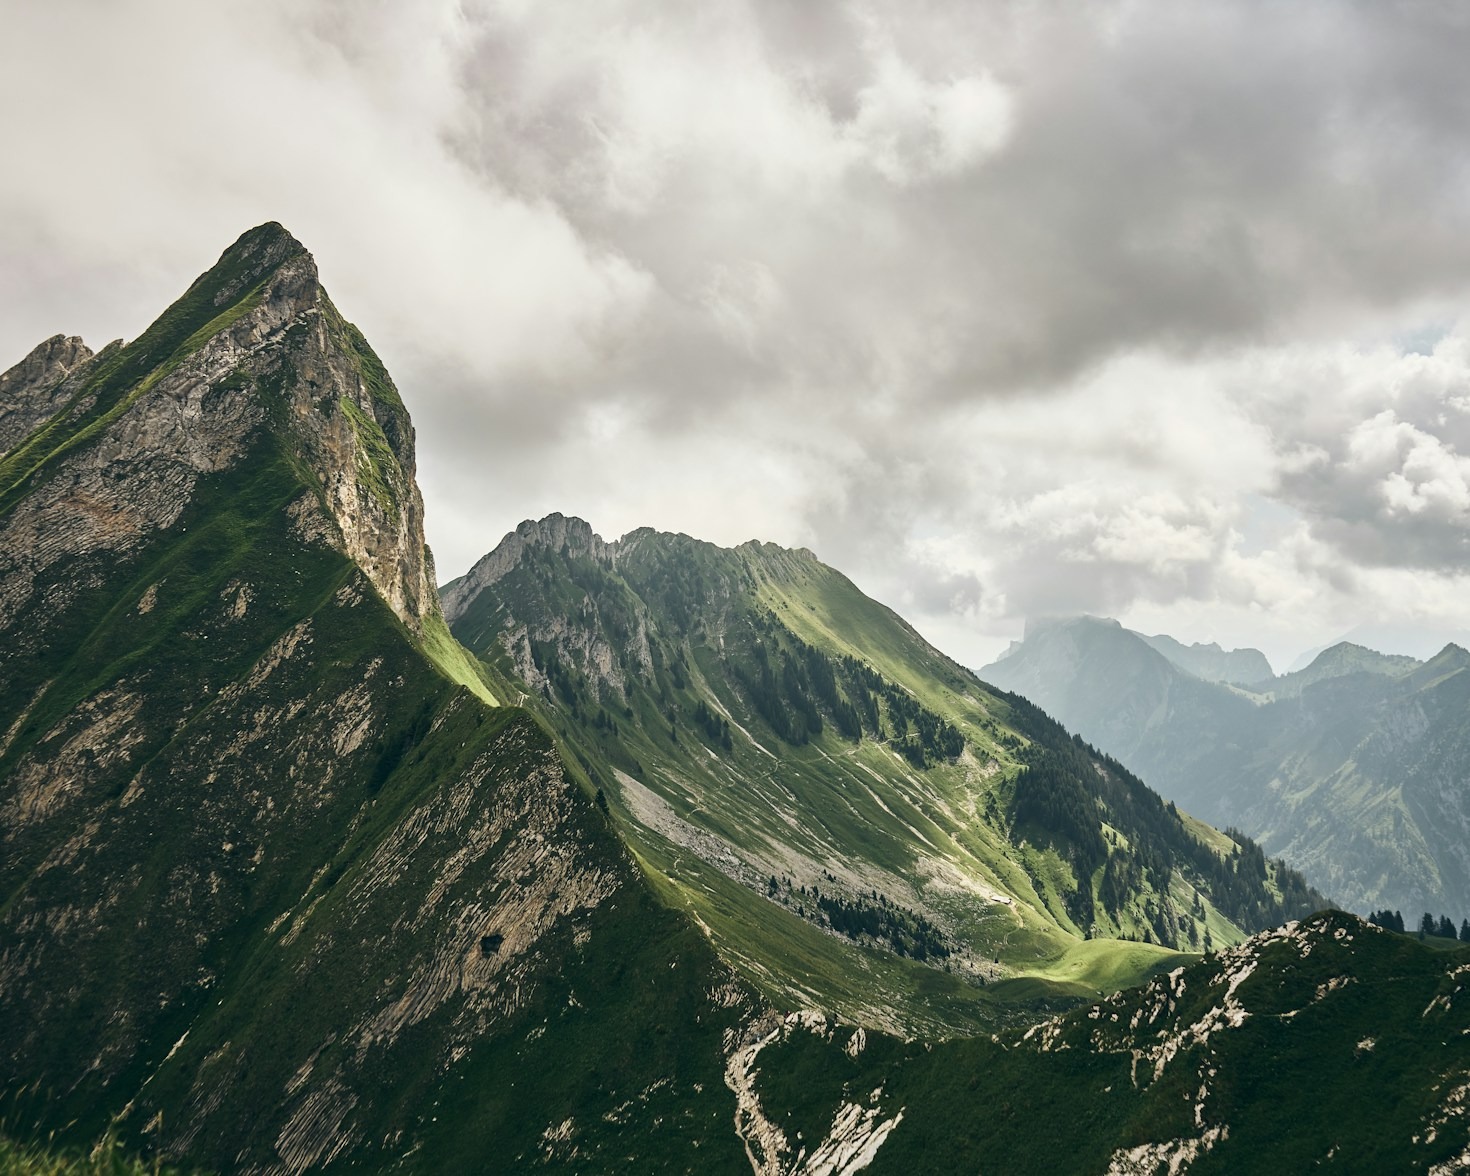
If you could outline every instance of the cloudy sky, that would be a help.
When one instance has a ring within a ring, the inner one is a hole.
[[[131,338],[246,226],[278,218],[314,251],[333,297],[383,354],[414,414],[432,540],[443,579],[462,572],[520,520],[555,510],[582,515],[608,538],[645,524],[730,544],[754,537],[813,548],[963,661],[984,663],[1033,615],[1088,611],[1184,638],[1261,646],[1279,664],[1366,621],[1447,632],[1470,627],[1470,12],[1455,3],[977,3],[972,0],[531,3],[526,0],[257,0],[247,5],[158,0],[0,1],[0,368],[53,332]]]

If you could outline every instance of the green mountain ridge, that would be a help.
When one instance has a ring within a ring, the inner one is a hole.
[[[1410,913],[1470,911],[1470,810],[1462,785],[1470,768],[1470,728],[1464,707],[1469,655],[1452,644],[1426,664],[1344,642],[1322,651],[1306,668],[1246,687],[1199,680],[1159,655],[1151,641],[1110,622],[1079,618],[1046,626],[980,674],[1001,687],[1021,692],[1136,771],[1168,797],[1214,824],[1239,828],[1304,872],[1313,883],[1361,912],[1387,905]]]
[[[581,520],[556,515],[523,524],[467,574],[441,590],[454,636],[483,659],[499,693],[543,713],[617,817],[645,864],[710,931],[716,945],[778,1004],[828,1008],[862,1024],[894,1031],[969,1031],[994,1019],[1007,997],[1075,996],[1132,982],[1171,962],[1169,953],[1238,941],[1244,933],[1323,904],[1291,874],[1168,808],[1118,765],[1093,754],[1024,702],[997,695],[811,553],[752,542],[730,549],[641,528],[610,544]]]
[[[1459,1172],[1470,1166],[1470,1129],[1465,1104],[1470,1088],[1470,950],[1440,953],[1336,911],[1261,934],[1236,947],[1025,1030],[940,1043],[904,1043],[809,1021],[784,1024],[760,1053],[765,1094],[793,1107],[783,1121],[797,1129],[837,1106],[861,1107],[879,1123],[898,1122],[867,1170],[878,1176],[888,1172],[1126,1173]]]

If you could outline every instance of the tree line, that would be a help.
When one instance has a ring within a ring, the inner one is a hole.
[[[800,747],[822,731],[827,719],[844,738],[857,741],[866,736],[891,745],[920,770],[938,762],[956,760],[964,750],[964,738],[956,727],[920,703],[912,694],[852,655],[832,656],[802,640],[778,621],[772,613],[764,612],[751,617],[752,638],[748,663],[735,665],[736,676],[756,711],[782,740]]]
[[[943,931],[925,916],[897,906],[885,895],[873,890],[870,895],[857,894],[850,898],[822,892],[818,886],[792,888],[789,877],[780,881],[772,874],[767,883],[767,896],[796,906],[798,915],[808,916],[807,902],[811,902],[810,917],[844,937],[855,940],[866,938],[885,944],[897,954],[920,961],[949,958],[951,950]]]
[[[1420,940],[1430,936],[1470,942],[1470,919],[1462,919],[1457,931],[1452,919],[1445,915],[1435,916],[1426,910],[1419,921],[1418,932]],[[1402,933],[1407,932],[1402,912],[1386,909],[1373,911],[1368,917],[1369,922],[1385,929]]]

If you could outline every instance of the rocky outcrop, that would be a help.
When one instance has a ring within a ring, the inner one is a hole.
[[[0,376],[0,458],[6,454],[55,413],[68,400],[72,387],[67,378],[87,365],[94,355],[80,337],[58,334],[42,342],[20,362]]]
[[[553,513],[542,519],[522,522],[515,531],[508,533],[494,549],[475,564],[468,573],[444,586],[440,594],[445,617],[453,625],[482,591],[498,582],[518,566],[528,548],[565,549],[570,554],[600,561],[615,559],[619,544],[606,542],[582,519]]]
[[[313,471],[337,546],[358,564],[401,620],[414,630],[438,606],[423,536],[423,505],[415,480],[414,433],[406,411],[376,355],[326,297],[312,256],[278,224],[267,224],[245,234],[136,342],[88,364],[81,340],[50,340],[4,377],[13,428],[62,406],[55,433],[0,463],[0,496],[38,484],[0,524],[0,627],[47,591],[44,614],[55,615],[75,592],[95,583],[148,536],[178,523],[202,477],[234,468],[268,426]],[[74,565],[67,581],[47,582],[62,559]]]
[[[754,1007],[686,918],[658,905],[603,813],[567,773],[547,733],[526,712],[493,708],[450,671],[425,547],[410,420],[377,356],[323,293],[311,255],[277,224],[248,232],[138,340],[70,368],[42,353],[13,385],[71,384],[50,422],[0,463],[0,922],[0,1100],[27,1089],[26,1125],[83,1144],[108,1131],[159,1158],[220,1171],[279,1172],[406,1165],[421,1171],[519,1170],[551,1140],[581,1157],[587,1170],[659,1170],[673,1135],[720,1171],[739,1159],[731,1096],[721,1083],[724,1033]]]

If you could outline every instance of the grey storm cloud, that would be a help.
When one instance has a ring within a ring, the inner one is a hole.
[[[649,19],[646,5],[611,5],[573,19],[537,8],[484,23],[460,76],[472,112],[458,145],[475,166],[532,198],[549,197],[583,231],[651,275],[664,295],[649,345],[672,353],[664,384],[648,364],[637,367],[637,393],[683,398],[696,375],[669,336],[714,314],[712,288],[729,284],[728,314],[752,320],[752,338],[698,339],[704,382],[723,392],[749,378],[751,361],[855,393],[900,383],[908,397],[1041,388],[1127,348],[1158,347],[1189,352],[1248,341],[1292,339],[1328,317],[1462,289],[1470,253],[1470,207],[1465,188],[1470,96],[1460,80],[1470,29],[1449,6],[1215,4],[1076,7],[927,5],[917,12],[849,5],[803,5],[800,18],[773,14],[773,7],[692,6],[685,17]],[[968,83],[975,98],[946,105]],[[696,310],[680,329],[678,307]]]
[[[586,514],[606,534],[648,523],[731,543],[752,536],[811,546],[873,591],[946,625],[1000,631],[1027,612],[1202,607],[1290,630],[1417,593],[1421,610],[1451,608],[1466,561],[1464,363],[1453,354],[1470,288],[1470,15],[1456,5],[1364,2],[814,3],[618,0],[592,5],[446,0],[414,6],[335,0],[264,0],[247,11],[168,0],[64,0],[0,11],[0,151],[0,344],[16,358],[54,331],[130,336],[247,224],[279,218],[316,252],[329,288],[386,358],[415,414],[432,537],[444,574],[459,572],[523,517],[555,510]],[[1406,357],[1389,342],[1432,321],[1447,324],[1438,357]]]

